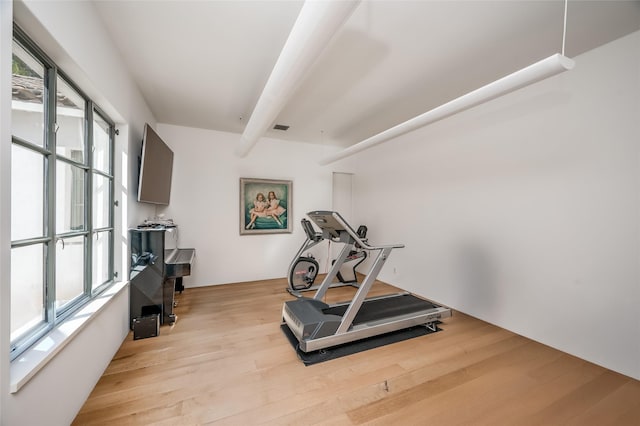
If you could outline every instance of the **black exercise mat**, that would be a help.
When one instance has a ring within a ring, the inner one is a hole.
[[[441,331],[439,327],[436,326],[434,331],[424,326],[417,326],[384,334],[337,346],[312,352],[306,353],[298,349],[298,341],[286,324],[281,324],[281,329],[303,363],[307,366],[338,358],[349,355],[409,339]]]

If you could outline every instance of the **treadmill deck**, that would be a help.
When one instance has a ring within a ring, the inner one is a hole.
[[[283,309],[283,315],[284,321],[299,341],[300,350],[308,352],[326,348],[422,324],[427,325],[451,316],[450,309],[442,307],[407,293],[401,293],[392,295],[368,299],[363,302],[348,330],[342,333],[336,332],[350,302],[331,305],[313,299],[303,298],[285,302]]]

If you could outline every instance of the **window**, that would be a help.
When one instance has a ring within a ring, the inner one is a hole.
[[[50,59],[32,43],[18,27],[14,25],[12,90],[11,277],[11,358],[14,358],[67,317],[114,282],[113,253],[114,237],[113,198],[114,183],[113,168],[114,125],[108,117],[64,75]]]

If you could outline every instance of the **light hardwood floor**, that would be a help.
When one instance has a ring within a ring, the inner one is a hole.
[[[640,425],[640,382],[597,366],[457,312],[441,324],[444,331],[307,367],[302,364],[280,330],[280,313],[283,302],[292,298],[285,290],[285,279],[188,289],[178,297],[177,322],[173,327],[163,326],[158,337],[134,341],[131,335],[126,339],[75,419],[76,425],[197,425],[204,424],[227,425],[352,425],[356,424],[411,425]],[[330,289],[326,299],[331,302],[350,299],[353,288]],[[389,292],[389,286],[377,282],[370,295]]]

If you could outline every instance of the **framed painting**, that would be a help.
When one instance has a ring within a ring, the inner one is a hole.
[[[292,233],[292,181],[281,180],[246,178],[240,178],[240,235],[256,234],[287,233]]]

